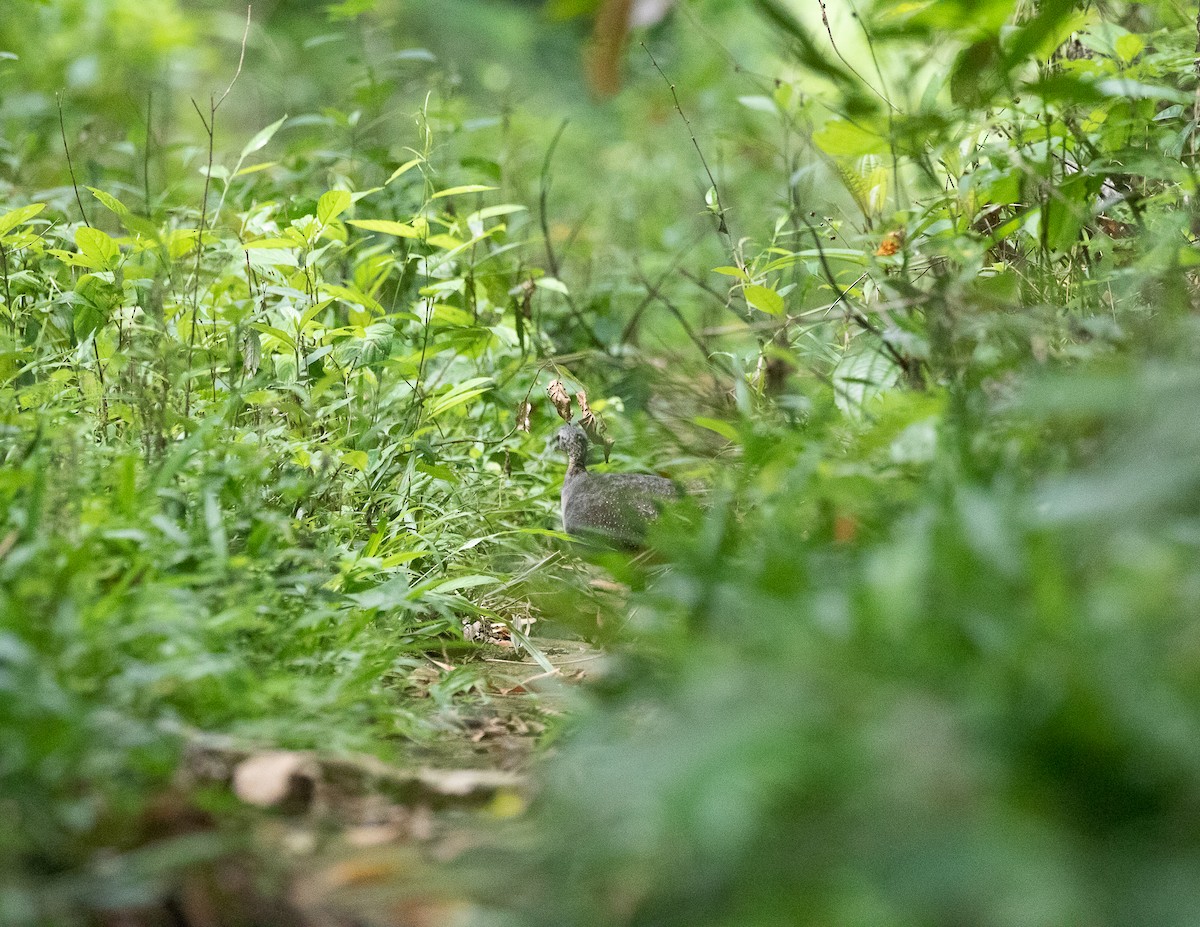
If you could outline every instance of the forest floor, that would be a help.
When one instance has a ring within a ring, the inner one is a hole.
[[[156,842],[237,829],[239,847],[190,867],[168,903],[175,921],[193,927],[243,921],[311,927],[333,927],[382,922],[427,927],[454,924],[468,905],[444,865],[495,840],[496,825],[520,817],[535,790],[533,771],[549,726],[567,711],[579,685],[601,672],[606,654],[583,640],[536,639],[537,654],[554,668],[514,647],[500,627],[495,627],[496,643],[484,657],[471,656],[483,681],[472,698],[436,712],[444,723],[444,735],[413,749],[410,764],[390,764],[371,756],[254,748],[225,737],[192,732],[173,788],[153,805],[147,820],[148,852]],[[456,668],[451,656],[433,657],[414,681],[427,687]],[[113,923],[150,924],[161,910],[121,910]]]

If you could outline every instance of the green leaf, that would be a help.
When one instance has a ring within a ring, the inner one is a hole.
[[[43,211],[46,207],[46,203],[34,203],[9,211],[0,217],[0,237],[4,236],[14,228],[26,222]]]
[[[534,281],[536,287],[549,290],[565,296],[569,295],[569,291],[566,285],[561,281],[556,278],[550,277],[541,277]]]
[[[412,225],[391,220],[347,220],[347,224],[364,230],[387,234],[403,238],[420,239],[424,236]]]
[[[692,419],[693,423],[699,426],[716,433],[734,443],[741,443],[741,436],[737,429],[729,423],[721,420],[698,416]]]
[[[265,162],[261,162],[240,168],[233,173],[233,177],[239,177],[259,172],[268,169],[277,165],[278,161],[269,161]]]
[[[90,266],[96,269],[109,270],[115,268],[120,256],[119,248],[114,239],[102,230],[81,226],[75,231],[75,242],[81,254]]]
[[[785,307],[783,299],[774,289],[760,285],[749,285],[744,288],[743,292],[747,303],[756,309],[771,315],[780,315],[784,313]]]
[[[130,209],[122,203],[114,196],[104,191],[91,187],[87,188],[98,201],[117,216],[122,225],[128,230],[149,239],[158,239],[159,232],[158,228],[148,220],[132,213]]]
[[[424,158],[415,158],[399,166],[388,178],[385,182],[385,186],[402,176],[410,170],[423,162]]]
[[[859,157],[870,154],[880,154],[889,150],[888,140],[884,136],[865,127],[842,119],[832,119],[813,135],[813,143],[827,154],[839,157]]]
[[[318,220],[322,225],[326,225],[347,209],[352,204],[352,196],[350,192],[343,190],[331,190],[322,195],[318,200],[316,214]]]
[[[528,207],[522,205],[512,204],[503,204],[478,210],[467,217],[466,221],[468,225],[478,222],[486,221],[488,219],[511,214],[518,212],[526,211]]]
[[[251,154],[265,147],[274,135],[287,119],[286,115],[258,132],[246,144],[239,155],[239,162]]]
[[[498,189],[497,187],[477,184],[471,184],[446,189],[433,194],[432,199],[437,199],[462,194],[487,192]]]
[[[472,378],[454,386],[449,390],[431,402],[427,410],[430,418],[435,418],[460,405],[489,391],[492,387],[492,378],[488,377]]]
[[[1118,98],[1162,100],[1183,104],[1191,103],[1193,99],[1190,95],[1172,87],[1157,85],[1121,78],[1114,78],[1097,82],[1096,88],[1107,96]]]
[[[410,593],[410,598],[414,598],[426,592],[445,594],[465,589],[488,585],[499,585],[502,581],[495,577],[480,574],[476,574],[439,581],[430,586],[419,586]]]
[[[367,471],[369,463],[368,455],[363,451],[357,450],[343,452],[341,455],[341,462],[346,466],[364,473]]]

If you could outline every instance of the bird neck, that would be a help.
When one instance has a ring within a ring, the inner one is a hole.
[[[576,475],[588,472],[587,471],[585,455],[581,455],[571,454],[568,459],[567,475]]]

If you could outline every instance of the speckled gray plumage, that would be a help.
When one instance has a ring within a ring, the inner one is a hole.
[[[587,471],[586,462],[588,444],[586,435],[578,425],[566,424],[556,432],[556,444],[568,455],[568,468],[562,488],[562,514],[564,529],[574,536],[599,537],[627,546],[636,546],[644,537],[647,522],[658,515],[658,503],[678,495],[677,487],[670,480],[653,475],[622,473],[592,473]]]

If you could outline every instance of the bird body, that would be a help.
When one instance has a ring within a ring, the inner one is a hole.
[[[646,524],[657,516],[661,503],[678,496],[678,489],[672,481],[659,476],[625,473],[592,473],[587,470],[586,461],[588,445],[586,435],[578,425],[566,424],[556,432],[556,444],[568,455],[568,468],[563,484],[561,497],[563,525],[566,532],[574,536],[605,540],[627,547],[636,547],[645,536]]]

